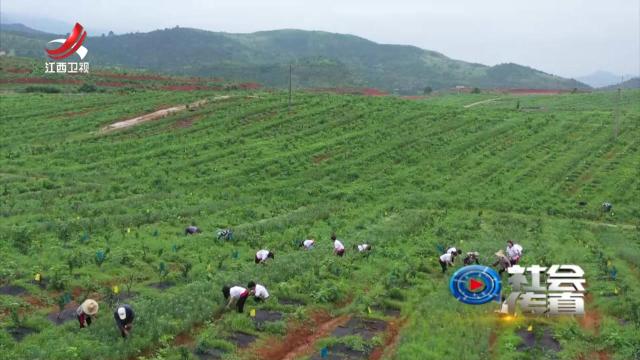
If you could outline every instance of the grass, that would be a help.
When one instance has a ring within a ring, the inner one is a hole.
[[[0,309],[16,308],[19,325],[37,330],[18,343],[5,331],[0,331],[0,350],[7,359],[62,359],[195,358],[192,348],[224,350],[225,359],[251,359],[253,352],[237,348],[228,338],[235,330],[258,336],[256,348],[279,340],[290,323],[305,322],[314,311],[380,317],[377,306],[392,305],[408,320],[389,359],[541,359],[590,359],[599,351],[614,359],[631,359],[640,355],[640,292],[634,287],[640,276],[638,156],[640,91],[623,91],[620,103],[620,133],[614,139],[611,125],[616,112],[617,97],[608,93],[507,97],[466,109],[462,106],[488,98],[488,94],[435,96],[417,102],[399,98],[297,93],[290,113],[283,92],[224,90],[235,97],[107,135],[97,131],[105,125],[161,108],[219,95],[212,91],[168,92],[150,88],[128,93],[115,89],[79,94],[74,87],[63,87],[61,93],[26,93],[4,73],[0,105],[0,212],[0,282],[24,286],[32,298],[0,295]],[[525,247],[524,265],[575,263],[585,268],[590,299],[586,310],[601,315],[596,330],[583,325],[577,318],[517,318],[509,322],[492,314],[498,305],[466,306],[454,300],[448,292],[448,276],[441,275],[437,261],[439,246],[454,245],[466,251],[479,250],[483,264],[512,237]],[[266,285],[273,299],[260,306],[249,300],[246,307],[284,312],[286,320],[257,330],[248,316],[222,311],[222,284],[246,284],[250,279]],[[78,302],[88,296],[100,296],[101,313],[91,329],[80,331],[74,321],[57,327],[45,319],[65,292]],[[132,338],[121,341],[111,318],[116,299],[111,290],[115,284],[126,294],[127,284],[137,296],[127,300],[138,313]],[[548,327],[562,346],[561,352],[519,351],[517,330],[532,324],[536,332]],[[329,236],[333,231],[347,244],[345,258],[332,257]],[[274,250],[277,258],[264,266],[255,266],[253,256],[260,247]],[[0,311],[0,327],[10,329],[17,324],[10,311]],[[296,242],[314,236],[319,242],[311,252],[300,251]],[[375,248],[367,257],[353,252],[352,245],[367,242]],[[234,241],[216,240],[216,229],[234,228]],[[193,333],[193,345],[176,345],[174,337],[185,332]],[[183,229],[192,223],[205,230],[201,235],[186,237]],[[30,281],[38,271],[50,282],[43,290]],[[305,300],[302,307],[277,304],[279,298]],[[164,280],[176,285],[161,291],[147,285]],[[599,207],[604,200],[614,203],[613,213],[603,213]],[[199,117],[188,127],[172,126],[190,117]],[[107,254],[102,264],[95,260],[97,251]],[[315,347],[339,341],[328,336]],[[615,266],[615,281],[607,276]]]

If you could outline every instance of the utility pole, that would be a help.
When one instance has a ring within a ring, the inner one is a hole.
[[[288,105],[288,109],[289,113],[291,111],[292,93],[292,65],[290,62],[289,73],[289,94]]]
[[[618,85],[617,93],[617,97],[615,115],[614,122],[614,140],[617,139],[619,133],[620,119],[621,94],[621,91],[622,83],[624,80],[624,76],[621,76],[621,81],[619,87]]]

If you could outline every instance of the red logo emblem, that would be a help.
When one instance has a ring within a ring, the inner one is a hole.
[[[56,39],[49,42],[49,44],[54,43],[60,43],[62,45],[55,49],[45,49],[49,57],[54,60],[60,60],[68,57],[76,53],[77,53],[81,60],[86,56],[88,50],[82,45],[87,35],[87,33],[80,23],[76,23],[71,33],[67,39]]]

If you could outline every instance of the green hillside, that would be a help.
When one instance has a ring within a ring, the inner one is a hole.
[[[380,44],[354,36],[316,31],[282,30],[259,32],[248,34],[232,34],[185,28],[174,28],[143,33],[89,37],[85,43],[89,51],[89,59],[93,64],[146,69],[168,73],[203,76],[214,76],[236,81],[254,81],[276,87],[288,86],[289,63],[294,63],[294,84],[298,87],[372,87],[403,94],[421,94],[425,88],[444,89],[459,85],[484,88],[524,88],[559,89],[588,88],[585,84],[555,76],[515,64],[504,64],[491,67],[451,59],[439,53],[418,48],[413,46]],[[43,57],[42,49],[50,37],[9,29],[0,33],[1,50],[20,56]]]
[[[3,359],[282,359],[319,359],[323,347],[336,359],[632,359],[640,356],[640,271],[639,138],[640,92],[600,93],[521,97],[478,94],[438,96],[416,101],[390,97],[370,97],[296,92],[289,112],[286,93],[277,91],[162,91],[150,84],[114,88],[98,86],[97,92],[80,92],[75,84],[51,83],[60,93],[26,92],[30,85],[13,82],[15,74],[0,74],[0,192],[0,349]],[[586,270],[588,317],[497,317],[498,303],[470,307],[455,300],[449,292],[449,273],[442,276],[437,259],[444,247],[453,245],[465,251],[479,251],[481,264],[492,264],[494,251],[504,248],[506,239],[514,239],[525,247],[522,265],[578,264]],[[244,315],[223,310],[222,284],[246,284],[250,279],[266,285],[272,296],[265,304],[248,300]],[[176,105],[190,104],[204,99],[210,102],[120,131],[104,132],[100,129],[112,123]],[[127,302],[137,311],[131,339],[121,341],[113,323],[114,305]],[[100,300],[100,314],[89,329],[78,329],[74,309],[87,297]],[[344,258],[334,257],[329,237],[334,231],[348,248]],[[254,264],[254,253],[264,247],[277,255],[265,265]],[[300,250],[298,242],[311,236],[318,240],[315,250]],[[370,254],[358,254],[352,247],[362,242],[374,245]],[[233,228],[233,240],[216,239],[216,230]],[[183,231],[190,223],[199,226],[204,233],[187,237]],[[618,137],[611,131],[615,113],[620,115]],[[601,211],[604,200],[613,203],[613,212]],[[45,282],[33,281],[39,271]],[[16,63],[1,66],[14,71]]]
[[[632,78],[621,83],[601,88],[603,90],[616,90],[620,88],[621,89],[640,89],[640,77],[635,77],[637,78]]]

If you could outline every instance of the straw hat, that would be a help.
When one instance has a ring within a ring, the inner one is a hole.
[[[502,249],[499,250],[499,251],[495,253],[495,255],[501,257],[505,257],[505,255]]]
[[[98,303],[94,300],[90,299],[87,299],[82,303],[81,307],[83,312],[88,315],[94,315],[98,313],[99,307]]]

